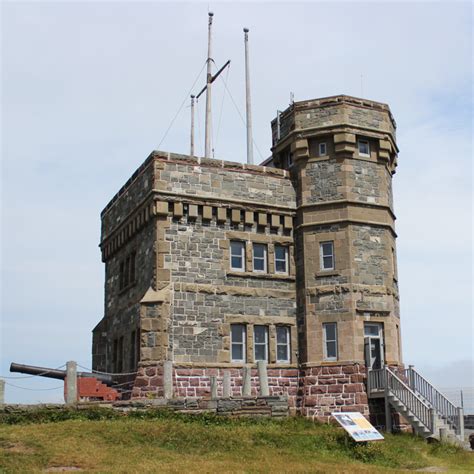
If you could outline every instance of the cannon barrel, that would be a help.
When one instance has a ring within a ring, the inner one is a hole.
[[[66,371],[64,370],[54,369],[27,365],[19,364],[12,362],[10,368],[10,372],[15,372],[27,374],[62,380],[66,379]],[[111,375],[100,374],[85,372],[77,372],[77,377],[93,377],[108,385],[113,385],[115,381]]]

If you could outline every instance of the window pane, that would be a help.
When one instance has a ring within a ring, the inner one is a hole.
[[[231,262],[232,268],[243,268],[242,261],[242,257],[232,256],[232,258]]]
[[[275,258],[279,260],[286,260],[286,248],[282,246],[276,245],[275,248]]]
[[[231,242],[231,253],[232,255],[241,256],[243,255],[243,243],[241,242]]]
[[[367,141],[359,141],[359,153],[364,154],[369,154],[369,145]]]
[[[287,361],[288,359],[288,349],[287,351],[288,346],[286,345],[278,345],[277,348],[277,360],[280,361]]]
[[[265,254],[265,245],[261,244],[254,244],[253,247],[254,257],[260,258],[264,258]]]
[[[285,261],[277,260],[276,263],[276,272],[282,273],[286,273],[287,271],[286,267],[286,263]]]
[[[326,343],[326,347],[327,355],[326,353],[327,358],[335,358],[337,357],[336,348],[336,343],[335,341],[331,341]]]
[[[332,269],[333,267],[333,260],[332,256],[326,256],[328,257],[323,257],[323,268],[326,269]]]
[[[364,328],[365,328],[365,335],[368,336],[379,336],[379,325],[375,324],[366,324]]]
[[[266,326],[254,326],[254,340],[256,344],[261,343],[265,343],[266,341],[266,330],[267,330]]]
[[[336,338],[336,324],[330,323],[331,324],[326,324],[324,325],[325,331],[325,335],[326,341],[334,341]]]
[[[280,344],[286,344],[288,341],[288,328],[286,327],[278,327],[278,325],[276,329],[277,335],[277,343]]]
[[[240,324],[233,324],[235,325],[231,325],[231,331],[232,343],[233,343],[237,342],[242,343],[244,339],[244,326]]]
[[[266,360],[266,346],[264,345],[255,345],[255,360]]]
[[[254,259],[254,270],[261,271],[265,271],[265,263],[263,259]]]
[[[232,344],[232,360],[243,360],[243,344]]]
[[[322,243],[323,256],[331,256],[333,253],[333,243],[331,242],[324,242],[326,243]]]

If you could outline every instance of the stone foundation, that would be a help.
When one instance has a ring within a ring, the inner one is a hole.
[[[364,365],[356,364],[349,365],[323,366],[306,368],[302,370],[302,387],[301,414],[325,423],[330,420],[331,412],[357,411],[369,417],[369,407],[365,384],[366,370]]]
[[[173,370],[173,391],[174,397],[182,398],[211,397],[211,377],[215,376],[217,383],[217,396],[222,398],[224,372],[230,372],[231,398],[243,397],[243,368],[226,368],[222,367],[214,368],[194,368],[175,366]],[[295,410],[298,387],[298,368],[268,368],[267,372],[270,396],[282,396],[287,397],[289,406]],[[164,397],[163,367],[159,365],[139,368],[132,393],[132,398],[136,399],[156,397]],[[257,368],[251,368],[251,391],[250,396],[257,397],[260,392],[260,385]]]

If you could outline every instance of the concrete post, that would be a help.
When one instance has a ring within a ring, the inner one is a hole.
[[[447,438],[447,433],[446,428],[440,428],[439,431],[440,441],[442,442],[446,442]]]
[[[430,408],[429,411],[429,415],[431,420],[432,426],[432,430],[431,432],[433,435],[437,433],[438,432],[437,421],[437,416],[435,410],[432,408]]]
[[[260,396],[269,396],[269,389],[267,371],[267,362],[265,361],[258,361],[257,364],[259,380],[260,392]]]
[[[169,399],[173,398],[173,365],[172,361],[165,361],[163,364],[163,381],[164,395],[165,399]]]
[[[247,396],[251,396],[251,367],[245,366],[243,368],[243,385],[242,394],[244,397]]]
[[[77,363],[74,361],[68,361],[66,364],[66,395],[65,400],[66,404],[73,404],[77,403],[78,399],[77,380]]]
[[[457,410],[458,418],[458,422],[457,433],[456,433],[459,437],[460,439],[464,441],[464,412],[462,407],[458,407]]]
[[[0,406],[4,405],[5,403],[5,381],[2,379],[0,379]]]
[[[391,433],[392,433],[393,430],[392,421],[391,409],[389,401],[388,396],[389,395],[387,386],[385,386],[384,402],[385,406],[384,405],[385,413],[385,426],[386,432]]]
[[[213,400],[217,399],[217,380],[216,376],[210,376],[210,383],[211,395],[211,399]]]
[[[223,398],[230,398],[231,396],[231,379],[230,375],[231,375],[229,371],[224,371],[223,376]]]
[[[411,389],[415,388],[414,387],[413,379],[414,379],[413,375],[414,365],[409,365],[408,368],[408,384]]]

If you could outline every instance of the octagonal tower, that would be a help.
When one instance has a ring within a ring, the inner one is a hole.
[[[302,404],[303,413],[326,419],[330,413],[344,405],[368,414],[368,402],[364,384],[366,368],[379,368],[385,364],[397,366],[401,364],[399,303],[397,277],[394,215],[392,195],[392,179],[397,163],[396,124],[387,104],[342,95],[314,100],[296,102],[272,121],[272,161],[274,166],[291,170],[297,196],[297,215],[295,233],[299,349],[304,381]]]

